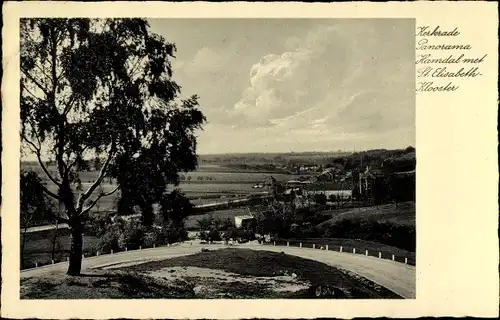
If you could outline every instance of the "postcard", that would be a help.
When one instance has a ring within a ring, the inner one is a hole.
[[[471,316],[498,316],[499,297],[498,256],[498,89],[498,3],[476,2],[326,3],[11,2],[4,4],[2,105],[2,316],[10,318],[215,318],[219,319],[268,318]]]

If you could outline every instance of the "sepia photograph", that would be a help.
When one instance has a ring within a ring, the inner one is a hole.
[[[416,299],[416,162],[415,19],[405,18],[224,18],[146,18],[21,18],[20,23],[20,241],[20,299]]]

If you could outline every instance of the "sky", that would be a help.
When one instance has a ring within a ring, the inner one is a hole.
[[[165,37],[167,41],[175,43],[177,48],[176,59],[172,60],[175,81],[182,87],[182,96],[199,95],[201,109],[209,121],[198,134],[198,154],[261,152],[298,152],[307,151],[362,150],[378,148],[403,148],[415,144],[415,128],[414,19],[151,19],[150,23],[152,31]]]

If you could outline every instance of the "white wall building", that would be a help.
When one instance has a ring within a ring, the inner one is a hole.
[[[250,215],[246,215],[244,216],[235,216],[235,226],[236,228],[240,228],[250,223],[254,220],[254,217]]]

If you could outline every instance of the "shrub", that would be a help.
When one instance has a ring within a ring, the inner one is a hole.
[[[218,230],[214,229],[209,230],[211,231],[205,231],[200,233],[200,239],[204,241],[221,241],[222,239]]]
[[[327,199],[326,195],[321,193],[317,193],[316,195],[315,193],[314,200],[315,202],[320,205],[325,205],[327,201]]]
[[[99,240],[97,245],[97,249],[102,252],[109,252],[112,250],[117,251],[121,248],[123,248],[125,244],[123,231],[116,225],[111,225],[107,230],[102,236]]]
[[[158,232],[156,241],[158,245],[159,244],[171,243],[180,242],[187,240],[188,234],[184,226],[183,222],[168,221],[162,225]]]
[[[239,230],[238,229],[234,227],[229,227],[224,234],[224,238],[225,240],[234,239],[238,238],[239,234]]]
[[[97,216],[99,217],[89,217],[85,224],[85,234],[88,235],[100,237],[105,234],[109,226],[113,224],[110,217],[108,216],[104,217],[101,217]]]
[[[124,245],[129,249],[137,249],[142,246],[144,241],[145,233],[144,227],[140,225],[139,221],[130,221],[125,224],[123,232],[124,238]]]
[[[333,194],[331,194],[328,198],[329,201],[332,202],[336,202],[338,199],[337,195]]]

